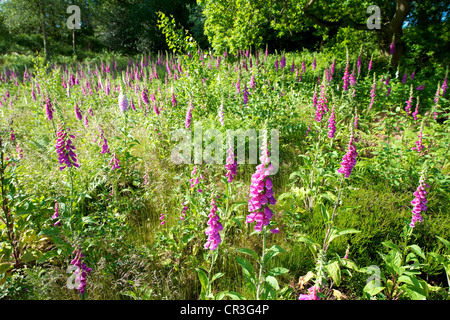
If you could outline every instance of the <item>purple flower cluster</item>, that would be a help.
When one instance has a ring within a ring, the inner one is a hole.
[[[74,108],[74,112],[76,117],[78,120],[82,120],[82,111],[79,109],[78,104],[75,104]]]
[[[109,163],[109,165],[113,166],[112,167],[112,170],[121,169],[119,161],[117,158],[115,153],[114,153]]]
[[[413,95],[412,87],[411,89],[410,96],[408,100],[407,99],[406,103],[405,112],[406,110],[408,117],[410,114],[411,107],[412,103]]]
[[[376,96],[376,88],[377,90],[375,75],[374,77],[374,81],[372,85],[371,90],[370,97],[371,95],[371,101],[369,106],[369,110],[371,109],[374,103],[374,100]]]
[[[211,205],[210,214],[208,215],[209,219],[207,223],[208,226],[205,233],[208,237],[207,241],[204,247],[206,249],[215,250],[222,241],[219,232],[223,230],[223,227],[219,220],[219,217],[216,212],[217,208],[214,196],[209,204]]]
[[[129,103],[126,94],[125,94],[121,91],[119,95],[118,101],[120,110],[123,114],[124,113],[128,110]]]
[[[347,61],[345,69],[343,78],[342,78],[344,82],[343,85],[343,89],[344,91],[348,91],[349,82],[349,78],[350,74],[349,73],[349,60],[347,56]]]
[[[45,103],[45,110],[47,117],[48,120],[52,120],[53,118],[53,112],[54,110],[52,106],[51,101],[49,96],[47,96]]]
[[[317,290],[318,292],[319,290],[318,286],[313,286],[308,289],[309,293],[310,294],[300,294],[299,299],[300,300],[318,300],[320,299],[317,294]]]
[[[73,254],[76,254],[75,258],[70,262],[71,264],[76,266],[77,268],[75,271],[75,275],[78,275],[75,279],[75,283],[79,283],[78,287],[76,289],[80,292],[78,293],[83,294],[85,292],[87,275],[91,273],[92,269],[87,267],[85,263],[81,262],[81,258],[85,256],[81,253],[81,248],[80,248],[73,250]]]
[[[331,114],[328,123],[329,121],[328,128],[330,129],[328,133],[328,137],[333,139],[336,129],[335,123],[336,125],[335,116],[335,107],[333,106]]]
[[[417,118],[417,117],[419,109],[419,97],[417,97],[416,109],[415,110],[412,114],[413,117],[416,122]]]
[[[197,168],[195,165],[191,173],[192,178],[190,180],[190,187],[193,188],[200,183],[200,179],[204,179],[203,175],[201,174],[197,175]],[[203,191],[200,187],[200,189],[198,189],[199,194],[200,193]]]
[[[55,201],[55,211],[53,216],[52,217],[53,220],[58,219],[59,215],[59,206],[57,201]],[[55,227],[60,224],[60,221],[59,220],[54,223],[54,225]]]
[[[233,147],[230,147],[228,151],[228,156],[226,160],[226,164],[225,167],[227,171],[226,175],[227,179],[228,182],[232,182],[232,181],[234,177],[237,173],[237,161],[235,160],[235,156],[233,151]]]
[[[423,133],[422,129],[421,129],[418,136],[419,140],[415,142],[416,146],[417,147],[414,147],[410,150],[417,150],[417,151],[419,154],[421,150],[425,148],[424,147],[422,143],[422,137]]]
[[[260,158],[261,163],[256,168],[256,172],[251,176],[250,197],[248,211],[251,212],[246,218],[246,222],[249,223],[256,221],[257,223],[254,229],[259,232],[262,231],[263,225],[268,226],[273,215],[272,211],[268,206],[268,204],[275,205],[276,201],[273,195],[273,185],[271,180],[268,176],[273,168],[268,155],[267,144],[264,145],[262,155]]]
[[[316,121],[321,122],[323,114],[326,112],[328,112],[327,103],[328,102],[327,100],[326,91],[325,80],[324,80],[321,85],[320,96],[319,101],[318,101],[316,110],[315,119]]]
[[[421,222],[423,219],[420,214],[422,210],[424,213],[427,209],[427,205],[426,207],[427,200],[426,198],[427,192],[425,191],[425,187],[429,188],[431,187],[427,184],[425,182],[426,179],[422,177],[419,182],[419,185],[417,189],[414,193],[415,199],[411,201],[412,206],[413,204],[413,211],[412,209],[413,216],[410,225],[414,229],[416,221]]]
[[[77,162],[77,157],[74,151],[76,148],[72,143],[71,139],[76,138],[71,134],[67,139],[67,133],[64,128],[63,123],[59,127],[59,131],[57,132],[56,149],[58,155],[60,166],[60,172],[65,168],[74,166],[78,168],[80,166]]]
[[[445,76],[441,89],[442,87],[442,96],[445,95],[446,91],[448,87],[448,84],[447,75]]]
[[[358,154],[355,147],[353,143],[354,139],[353,134],[351,134],[347,152],[344,156],[341,163],[341,168],[337,171],[342,174],[347,178],[349,177],[353,169],[356,164],[356,157]]]
[[[175,96],[173,92],[172,95],[172,96],[171,100],[172,104],[174,107],[177,106],[177,101]]]
[[[187,130],[190,126],[190,125],[192,114],[193,107],[191,103],[188,109],[186,114],[185,125],[185,126]]]
[[[180,217],[180,220],[184,220],[186,216],[186,213],[188,209],[188,203],[187,201],[183,203],[183,207],[182,214]]]
[[[99,140],[98,145],[102,147],[102,149],[101,154],[110,153],[110,151],[107,143],[107,139],[105,138],[103,129],[101,125],[100,125],[98,129],[100,137],[100,142]]]

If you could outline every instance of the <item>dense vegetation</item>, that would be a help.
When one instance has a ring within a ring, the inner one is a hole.
[[[386,53],[371,32],[354,30],[342,22],[335,35],[315,24],[296,34],[321,51],[300,50],[290,51],[262,45],[278,32],[262,32],[260,44],[233,32],[232,45],[214,47],[217,25],[206,24],[208,41],[199,25],[188,27],[190,15],[214,11],[213,2],[204,1],[181,8],[180,18],[159,12],[158,2],[135,1],[94,1],[89,9],[97,27],[80,29],[80,39],[96,40],[100,51],[114,43],[119,53],[85,52],[86,57],[65,57],[54,48],[35,55],[19,43],[20,34],[2,40],[5,47],[23,50],[21,58],[3,55],[4,70],[0,73],[0,108],[1,112],[0,161],[1,206],[0,219],[0,298],[9,299],[326,299],[447,300],[450,292],[450,218],[448,205],[450,198],[448,60],[444,49],[448,35],[436,35],[432,45],[423,45],[423,26],[427,24],[431,33],[437,25],[449,28],[447,19],[420,21],[423,12],[435,12],[411,3],[411,27],[403,29],[404,54],[396,57],[396,42],[392,40]],[[239,161],[239,139],[230,147],[226,133],[256,130],[258,141],[258,163],[251,163],[254,139],[248,134],[244,161]],[[0,27],[4,35],[16,23],[4,15],[7,10],[30,9],[33,1],[5,1]],[[191,156],[187,163],[177,162],[173,152],[184,140]],[[113,13],[115,31],[102,26],[96,11]],[[194,161],[199,153],[217,156],[218,161]],[[68,34],[48,41],[62,47],[60,40],[71,38]],[[144,7],[154,12],[154,20],[146,21]],[[134,26],[129,25],[126,16],[139,14]],[[150,28],[142,33],[136,32],[145,20]],[[213,50],[202,50],[202,41],[211,43]],[[62,29],[48,30],[49,39]],[[29,32],[24,39],[40,36]],[[54,21],[62,21],[55,9]],[[308,14],[317,15],[314,5]],[[126,30],[134,39],[118,31]]]

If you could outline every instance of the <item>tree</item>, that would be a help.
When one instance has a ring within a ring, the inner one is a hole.
[[[410,12],[411,0],[397,0],[393,1],[379,0],[373,1],[349,0],[343,1],[327,0],[196,0],[204,7],[205,23],[205,32],[208,36],[210,42],[215,50],[222,50],[226,47],[233,51],[251,45],[259,45],[264,41],[261,37],[264,28],[268,25],[282,35],[291,32],[299,31],[312,26],[335,35],[341,27],[351,27],[358,30],[372,30],[377,33],[378,41],[380,48],[384,53],[388,53],[391,42],[394,41],[395,51],[391,61],[393,65],[397,64],[400,57],[404,54],[403,25]],[[366,22],[368,18],[367,9],[371,5],[377,5],[381,11],[381,24],[379,29],[369,29]]]
[[[48,39],[48,33],[51,29],[54,33],[56,24],[55,22],[58,18],[57,10],[58,5],[58,1],[46,0],[9,0],[1,3],[1,9],[4,13],[5,20],[5,24],[11,32],[27,32],[32,33],[39,32],[42,34],[43,42],[43,47],[46,60],[49,60]]]

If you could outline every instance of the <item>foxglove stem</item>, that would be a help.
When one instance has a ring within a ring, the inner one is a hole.
[[[339,187],[338,196],[334,206],[333,212],[331,218],[329,222],[327,222],[327,229],[324,241],[323,247],[323,251],[324,255],[325,255],[329,245],[329,239],[331,232],[331,227],[333,222],[336,215],[336,211],[339,203],[342,191],[342,187],[344,179],[344,175],[342,175],[341,180]]]
[[[261,257],[259,274],[258,281],[257,289],[256,294],[256,300],[260,300],[260,293],[263,282],[264,264],[265,251],[266,243],[266,228],[264,225],[262,229],[263,233],[263,238],[262,253]]]

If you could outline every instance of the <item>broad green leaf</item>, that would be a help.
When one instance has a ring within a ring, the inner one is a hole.
[[[361,231],[354,229],[342,229],[344,230],[334,231],[330,237],[329,243],[330,242],[334,239],[340,236],[347,234],[357,233],[361,232]]]
[[[7,263],[0,263],[0,274],[6,273],[9,270],[13,268],[13,264]]]
[[[277,245],[273,245],[264,256],[264,257],[263,261],[265,265],[271,259],[280,253],[284,253],[285,251],[281,247]]]
[[[332,278],[336,285],[337,286],[339,286],[341,282],[341,273],[339,265],[340,264],[336,261],[333,262],[328,264],[325,267],[327,271],[327,274]]]
[[[203,270],[199,268],[195,268],[196,272],[197,271],[202,288],[202,291],[207,289],[208,285],[208,278],[206,274]]]
[[[391,242],[387,241],[383,242],[382,241],[382,245],[391,249],[393,249],[400,253],[401,253],[401,251],[399,247],[395,244]]]
[[[251,278],[255,278],[255,273],[254,269],[252,265],[249,261],[245,259],[240,257],[236,257],[236,260],[239,265],[243,268],[243,271],[247,271],[246,272]]]
[[[267,276],[265,279],[265,280],[270,286],[276,290],[280,290],[278,282],[275,277],[271,276]]]
[[[448,250],[450,250],[450,241],[447,240],[438,236],[436,237],[443,243],[444,243]]]
[[[234,292],[227,292],[224,294],[230,298],[230,299],[235,300],[245,300],[245,298],[242,294]]]
[[[281,267],[275,267],[270,270],[267,274],[271,276],[276,276],[284,274],[289,272],[289,269],[288,269]]]
[[[410,248],[412,250],[418,255],[424,259],[426,259],[425,256],[425,255],[422,250],[418,245],[409,245],[408,248]]]
[[[214,281],[222,277],[223,275],[224,277],[224,273],[218,273],[214,274],[212,278],[210,283],[212,284]]]
[[[259,258],[256,252],[251,249],[247,248],[240,248],[236,250],[239,252],[253,256],[258,262]]]
[[[376,282],[375,281],[371,281],[366,284],[366,285],[363,289],[363,291],[367,293],[371,296],[374,296],[379,293],[386,288],[381,286],[376,286]]]

